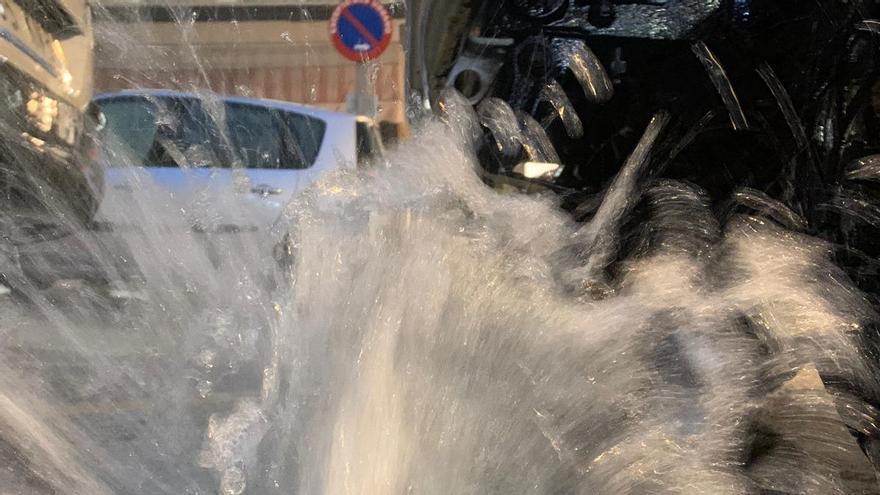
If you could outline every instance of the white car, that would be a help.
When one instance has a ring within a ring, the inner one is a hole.
[[[382,153],[381,138],[371,119],[344,113],[325,111],[289,102],[156,90],[134,90],[98,95],[94,100],[106,119],[104,159],[107,164],[105,198],[97,218],[113,225],[145,220],[131,218],[133,206],[164,206],[181,214],[196,227],[207,230],[264,229],[277,219],[284,204],[294,195],[309,186],[323,173],[339,167],[354,167],[371,161]]]

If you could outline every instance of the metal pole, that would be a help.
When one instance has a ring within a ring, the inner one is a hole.
[[[375,66],[373,62],[358,62],[356,69],[356,86],[353,99],[352,112],[358,115],[362,115],[370,117],[375,117],[376,110],[374,83],[372,73]]]

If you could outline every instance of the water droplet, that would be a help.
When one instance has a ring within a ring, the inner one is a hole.
[[[248,87],[244,85],[236,85],[236,91],[241,95],[247,97],[253,97],[254,95],[253,91]]]
[[[213,388],[213,383],[209,380],[199,380],[197,386],[197,390],[201,398],[204,399],[210,394]]]
[[[220,487],[222,495],[239,495],[245,491],[246,481],[243,471],[240,467],[237,466],[226,469],[223,474]]]

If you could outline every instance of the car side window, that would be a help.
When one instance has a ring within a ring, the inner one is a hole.
[[[232,102],[226,104],[225,120],[228,142],[232,149],[232,154],[242,161],[244,168],[274,169],[307,169],[314,164],[321,147],[326,125],[322,120],[294,112],[285,111],[263,106]]]
[[[279,130],[279,123],[276,115],[271,109],[260,106],[236,103],[226,103],[225,121],[228,141],[232,148],[233,155],[241,160],[243,168],[271,169],[285,168],[282,163],[282,142]]]
[[[313,165],[320,151],[326,131],[326,123],[320,119],[294,112],[285,111],[280,112],[282,123],[282,135],[285,145],[285,168],[306,169]]]
[[[106,119],[103,149],[111,166],[122,166],[126,165],[143,166],[147,164],[147,159],[156,137],[157,126],[156,117],[156,109],[152,103],[141,97],[127,97],[101,101],[97,103]]]
[[[106,136],[109,161],[112,166],[128,165],[153,167],[202,166],[229,167],[239,160],[241,167],[259,169],[306,169],[314,165],[326,134],[326,124],[323,120],[296,112],[277,110],[271,107],[235,102],[225,103],[221,115],[215,115],[217,122],[208,115],[198,99],[174,97],[145,97],[131,96],[97,102],[107,120]]]
[[[203,109],[198,100],[193,98],[172,98],[160,97],[152,99],[156,107],[155,117],[156,123],[155,138],[145,160],[147,166],[171,167],[183,165],[193,167],[223,166],[225,162],[216,155],[218,136],[212,120]]]
[[[216,130],[212,122],[202,109],[197,100],[190,98],[146,97],[131,96],[99,101],[98,104],[107,121],[105,136],[104,151],[111,166],[177,167],[182,165],[196,167],[222,165],[216,154]]]

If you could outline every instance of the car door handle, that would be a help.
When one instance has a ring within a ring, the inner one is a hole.
[[[261,184],[251,188],[251,192],[260,196],[279,195],[284,191],[280,188],[276,188],[266,184]]]

